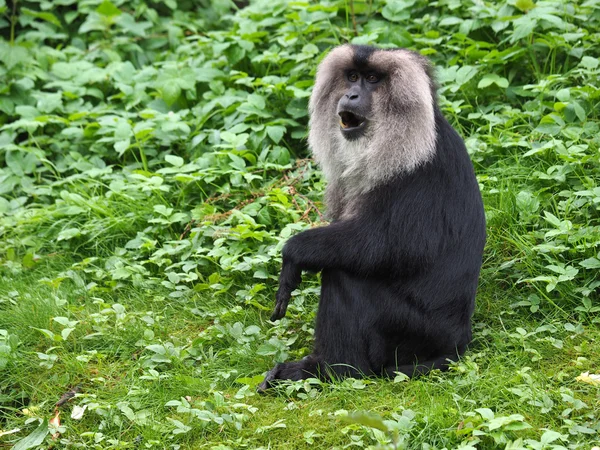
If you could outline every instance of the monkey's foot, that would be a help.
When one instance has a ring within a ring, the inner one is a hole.
[[[263,381],[257,388],[257,392],[262,394],[267,392],[267,390],[277,385],[281,381],[286,380],[297,381],[318,376],[317,375],[318,370],[318,365],[310,356],[300,361],[291,362],[278,364],[268,372]]]

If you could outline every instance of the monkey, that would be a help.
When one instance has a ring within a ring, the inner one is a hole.
[[[463,140],[443,115],[437,103],[433,70],[427,58],[414,51],[345,44],[333,49],[318,66],[313,90],[309,102],[309,146],[327,181],[325,198],[330,224],[306,230],[289,238],[282,250],[282,264],[272,321],[284,318],[292,292],[300,284],[303,271],[321,272],[321,290],[317,313],[312,354],[299,361],[278,363],[268,374],[257,390],[264,392],[281,380],[300,380],[312,377],[328,380],[335,377],[395,376],[398,372],[412,377],[425,374],[434,369],[445,370],[464,353],[472,338],[471,322],[486,236],[485,214],[479,186]]]

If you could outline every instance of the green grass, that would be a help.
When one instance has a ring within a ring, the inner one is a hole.
[[[585,372],[598,373],[600,365],[600,181],[599,138],[600,14],[594,2],[566,4],[555,1],[501,3],[462,1],[316,2],[255,1],[241,10],[226,2],[185,2],[107,1],[17,2],[14,10],[0,0],[0,193],[0,448],[190,448],[241,449],[245,448],[588,449],[600,443],[600,387],[576,378]],[[311,352],[320,278],[308,275],[293,297],[285,320],[270,323],[282,247],[288,236],[319,223],[325,182],[306,150],[307,102],[318,60],[331,46],[346,42],[411,47],[428,56],[437,68],[440,108],[466,140],[484,198],[489,232],[473,324],[474,340],[466,355],[446,373],[435,372],[415,380],[347,379],[324,384],[314,380],[286,384],[263,397],[254,388],[275,362],[302,358]],[[60,425],[55,421],[57,400],[76,387],[76,396],[60,408]],[[86,406],[82,419],[71,419],[73,408]]]
[[[343,380],[323,385],[293,383],[266,397],[254,394],[255,380],[243,380],[259,375],[270,366],[272,359],[256,355],[262,337],[245,344],[215,330],[219,323],[241,322],[244,327],[259,324],[266,334],[269,326],[256,311],[230,310],[226,302],[218,302],[205,295],[184,304],[167,300],[157,293],[125,289],[111,299],[126,308],[121,319],[115,319],[110,302],[84,296],[67,284],[53,290],[37,279],[57,269],[48,266],[13,278],[5,278],[0,285],[1,298],[6,299],[9,291],[17,304],[4,307],[0,326],[19,338],[18,356],[2,379],[4,429],[21,426],[24,407],[34,417],[52,417],[55,403],[69,388],[80,386],[78,397],[61,409],[66,444],[92,446],[92,432],[100,432],[98,448],[120,447],[110,439],[131,443],[141,438],[144,443],[159,448],[176,443],[184,448],[211,447],[220,443],[236,448],[327,448],[354,443],[366,446],[375,442],[373,431],[360,425],[348,425],[339,418],[347,412],[367,410],[389,420],[404,411],[409,420],[400,429],[411,449],[424,442],[436,448],[455,448],[473,437],[473,425],[486,432],[485,422],[475,410],[488,407],[498,416],[520,415],[516,423],[528,423],[532,428],[516,431],[500,427],[498,441],[520,438],[536,440],[546,428],[564,433],[564,445],[572,439],[567,430],[585,426],[590,433],[597,422],[596,412],[600,406],[597,388],[574,380],[583,371],[594,371],[600,362],[600,330],[585,326],[581,330],[567,331],[565,318],[530,313],[524,308],[510,309],[511,296],[483,286],[474,320],[475,339],[466,357],[448,373],[437,373],[415,380]],[[79,321],[70,337],[49,352],[50,341],[31,327],[60,331],[62,327],[51,319],[63,316]],[[149,359],[155,354],[143,348],[150,342],[171,342],[180,354],[157,364]],[[185,397],[200,417],[165,404]],[[83,420],[77,422],[68,417],[73,404],[89,405]],[[171,418],[192,427],[186,434],[171,436]],[[52,368],[41,368],[37,351],[58,356]],[[478,448],[497,448],[491,433],[484,433]],[[210,345],[200,349],[194,341],[208,332]],[[212,311],[215,319],[190,312],[195,307]],[[565,412],[576,399],[580,409]],[[551,327],[534,335],[526,335],[544,326]],[[148,377],[153,366],[156,377]],[[296,319],[292,328],[302,322]],[[231,414],[242,414],[233,420]],[[194,356],[181,356],[186,351]],[[592,434],[587,442],[595,442]]]

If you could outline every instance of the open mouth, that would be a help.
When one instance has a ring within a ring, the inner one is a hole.
[[[348,131],[357,129],[361,127],[365,124],[366,119],[363,117],[348,111],[339,111],[340,121],[340,125],[343,130],[348,130]]]

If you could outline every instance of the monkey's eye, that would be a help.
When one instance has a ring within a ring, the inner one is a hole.
[[[350,82],[354,82],[358,81],[359,77],[358,73],[353,71],[348,74],[348,79]]]
[[[366,76],[366,81],[370,83],[376,83],[379,81],[379,77],[375,74],[371,73]]]

